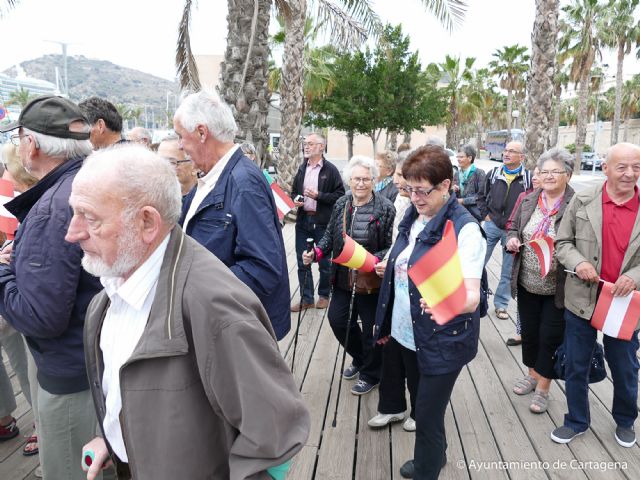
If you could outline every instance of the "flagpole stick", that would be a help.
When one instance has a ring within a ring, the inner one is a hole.
[[[308,274],[311,269],[311,265],[308,265],[308,267],[304,272],[303,279],[303,283],[300,287],[300,308],[298,312],[297,323],[294,339],[294,347],[292,357],[291,368],[291,372],[294,373],[294,369],[298,340],[300,326],[301,322],[301,318],[303,301],[304,289],[306,285]],[[312,251],[314,242],[314,238],[306,238],[307,248],[307,252]]]
[[[340,376],[338,386],[334,416],[332,424],[334,428],[337,426],[337,417],[340,398],[341,388],[343,378],[344,368],[346,357],[346,350],[348,345],[353,313],[353,308],[355,296],[357,276],[358,270],[353,270],[348,272],[350,276],[353,272],[353,282],[349,307],[349,311],[347,325],[347,329],[346,333],[340,372]]]
[[[575,275],[577,275],[577,272],[572,270],[564,269],[564,272]],[[603,283],[605,282],[604,280],[600,278],[598,281]]]

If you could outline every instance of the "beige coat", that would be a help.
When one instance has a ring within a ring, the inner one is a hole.
[[[556,236],[557,259],[568,269],[575,271],[576,266],[582,262],[586,261],[592,264],[599,274],[602,270],[602,192],[603,186],[597,186],[575,194],[564,215]],[[565,307],[579,317],[589,320],[595,308],[598,284],[581,280],[575,275],[567,275],[565,286]],[[621,273],[633,279],[638,287],[640,284],[640,214],[635,221],[629,243],[622,264]]]
[[[306,442],[310,426],[309,415],[288,367],[279,352],[269,319],[258,298],[217,258],[175,226],[164,258],[150,316],[141,339],[130,358],[120,370],[122,403],[121,422],[131,472],[133,479],[239,479],[270,479],[264,469],[282,464],[294,456]],[[108,298],[104,291],[94,298],[87,312],[85,328],[85,353],[92,393],[101,425],[105,409],[102,387],[103,360],[99,344],[99,334],[108,305]]]

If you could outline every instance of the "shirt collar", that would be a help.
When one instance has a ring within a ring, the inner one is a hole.
[[[320,169],[323,165],[324,159],[324,157],[321,157],[320,161],[314,166],[311,166],[310,162],[311,161],[307,160],[307,166],[313,168],[319,167]]]
[[[225,154],[212,168],[207,174],[202,177],[198,179],[198,185],[209,185],[216,182],[220,175],[222,171],[232,156],[239,147],[240,146],[236,144],[229,149]]]
[[[616,204],[611,198],[608,194],[606,187],[608,183],[605,181],[602,192],[602,200],[603,204],[610,203],[616,206],[623,207],[633,211],[637,210],[640,203],[640,200],[638,196],[638,185],[634,186],[634,191],[635,195],[631,199],[626,202],[622,204]]]
[[[149,293],[156,283],[158,279],[164,256],[169,240],[169,233],[166,237],[147,260],[139,267],[134,272],[126,281],[121,277],[101,277],[100,280],[111,301],[116,294],[125,302],[136,310],[141,310]]]

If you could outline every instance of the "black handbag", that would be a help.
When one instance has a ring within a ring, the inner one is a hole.
[[[605,379],[607,375],[604,363],[604,350],[602,345],[597,341],[591,361],[591,367],[589,373],[589,383],[597,383]],[[565,378],[566,359],[565,346],[563,342],[554,353],[554,369],[557,377],[556,378],[564,380]]]

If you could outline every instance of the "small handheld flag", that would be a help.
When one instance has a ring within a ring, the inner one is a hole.
[[[18,227],[18,220],[9,212],[5,209],[4,204],[8,202],[14,198],[14,192],[13,185],[9,180],[0,179],[0,231],[6,234],[8,240],[12,240]]]
[[[446,221],[443,238],[418,260],[408,271],[409,276],[430,308],[433,319],[440,325],[447,323],[461,312],[466,302],[467,294],[463,276],[454,227],[451,220]]]
[[[273,194],[276,205],[279,218],[282,221],[287,214],[296,206],[293,201],[282,189],[273,179],[269,174],[266,168],[263,172],[269,184]]]
[[[355,241],[348,235],[344,234],[344,246],[339,256],[333,259],[333,262],[347,267],[353,269],[359,270],[363,272],[369,272],[373,271],[377,261],[376,257]]]
[[[627,341],[631,339],[640,318],[640,292],[634,291],[628,295],[623,297],[614,297],[611,291],[613,284],[609,282],[604,281],[594,312],[591,319],[591,325],[598,330],[609,336]]]
[[[541,277],[545,277],[547,275],[551,268],[554,250],[554,241],[551,237],[544,235],[540,237],[530,241],[529,244],[538,258],[541,270]]]
[[[6,117],[7,113],[7,111],[4,105],[0,104],[0,120],[4,119]]]

